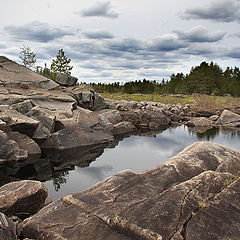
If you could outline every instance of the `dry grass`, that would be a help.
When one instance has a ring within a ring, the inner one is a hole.
[[[182,96],[167,95],[145,94],[127,94],[119,93],[113,94],[105,93],[101,95],[105,98],[107,98],[117,100],[138,101],[138,102],[143,101],[150,101],[159,102],[165,104],[177,104],[179,103],[183,105],[188,104],[192,105],[194,107],[192,108],[201,109],[235,109],[236,107],[240,107],[240,97],[236,98],[229,96],[219,96],[199,95],[201,94],[195,95],[191,95],[182,97]]]

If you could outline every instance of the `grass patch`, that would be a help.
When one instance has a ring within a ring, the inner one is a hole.
[[[182,96],[174,95],[168,95],[146,94],[134,94],[116,93],[112,94],[108,93],[102,93],[101,95],[105,98],[116,100],[120,100],[135,101],[139,102],[144,101],[152,101],[161,103],[166,104],[172,104],[174,105],[180,103],[178,104],[184,105],[188,104],[192,105],[193,108],[206,110],[207,109],[235,109],[235,108],[240,106],[240,97],[237,98],[229,96],[219,96],[199,95],[201,94],[193,95]]]

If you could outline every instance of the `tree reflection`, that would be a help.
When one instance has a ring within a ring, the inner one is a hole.
[[[52,180],[55,191],[61,190],[60,189],[62,184],[65,184],[67,182],[67,178],[69,174],[69,172],[67,171],[63,171],[65,172],[55,172],[54,175],[56,176],[53,176]]]

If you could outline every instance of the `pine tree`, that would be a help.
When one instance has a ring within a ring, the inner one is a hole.
[[[73,66],[70,66],[71,59],[65,56],[63,49],[60,49],[57,56],[56,55],[56,59],[53,59],[52,62],[51,67],[51,71],[54,73],[63,73],[69,75],[71,75],[71,73],[70,71],[72,70]]]
[[[22,60],[25,67],[34,68],[34,64],[36,63],[36,57],[35,59],[36,54],[35,53],[31,51],[30,47],[26,46],[24,46],[20,48],[21,52],[20,50],[20,57],[18,57]]]

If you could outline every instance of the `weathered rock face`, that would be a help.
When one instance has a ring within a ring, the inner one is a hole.
[[[170,122],[171,120],[161,111],[143,110],[145,111],[139,110],[130,110],[126,111],[120,111],[122,117],[124,121],[126,121],[130,122],[135,126],[140,129],[142,128],[144,129],[148,129],[150,123],[155,123],[155,129],[167,128],[170,124]]]
[[[101,125],[101,121],[98,114],[82,108],[78,108],[73,111],[73,118],[66,119],[61,120],[60,122],[63,127],[64,128],[52,134],[50,138],[48,138],[42,145],[41,143],[41,148],[61,149],[61,150],[75,147],[95,145],[96,144],[101,144],[113,141],[113,136],[108,133]]]
[[[9,131],[8,136],[18,144],[19,148],[27,152],[28,153],[28,157],[32,155],[37,159],[41,154],[41,150],[38,144],[33,140],[26,135],[18,132],[10,132]]]
[[[71,87],[71,86],[75,86],[78,80],[77,78],[69,75],[58,73],[57,72],[56,78],[56,82],[62,86]]]
[[[6,123],[13,131],[17,131],[21,133],[24,133],[31,137],[33,135],[39,124],[39,122],[35,120],[23,115],[15,110],[10,106],[6,105],[0,105],[0,119]]]
[[[16,229],[14,224],[11,220],[7,218],[5,214],[1,213],[0,214],[0,239],[3,240],[16,240]]]
[[[69,93],[77,102],[80,107],[92,110],[99,110],[103,109],[108,108],[108,105],[104,99],[96,92],[93,89],[90,85],[86,85],[82,84],[84,85],[79,85],[71,88],[65,89],[66,92],[70,92]]]
[[[185,124],[188,126],[195,127],[195,126],[202,127],[210,127],[210,128],[214,125],[213,121],[212,121],[209,119],[205,117],[201,117],[197,118],[194,118],[187,122],[189,123]]]
[[[219,118],[216,123],[216,125],[221,125],[227,127],[240,127],[240,115],[234,113],[228,110],[224,110]]]
[[[3,163],[9,161],[15,161],[27,159],[28,155],[27,151],[24,150],[20,148],[16,142],[15,140],[9,139],[8,135],[4,132],[0,130],[0,163]]]
[[[35,181],[23,180],[25,181],[12,182],[0,187],[0,211],[8,216],[14,215],[19,217],[24,218],[36,213],[44,204],[45,200],[47,197],[47,190],[45,186],[41,182]]]
[[[235,239],[239,239],[240,215],[238,208],[240,189],[239,180],[234,180],[228,185],[224,185],[225,180],[231,178],[240,167],[240,154],[218,144],[202,142],[193,144],[164,164],[152,169],[136,174],[130,171],[124,171],[103,181],[86,191],[69,195],[43,208],[40,212],[24,221],[22,225],[22,236],[37,239],[82,239],[86,240],[95,239],[142,239],[146,240],[161,239]]]
[[[133,132],[136,131],[136,127],[130,122],[123,121],[113,125],[114,126],[114,130],[113,131],[115,135],[120,135]]]

